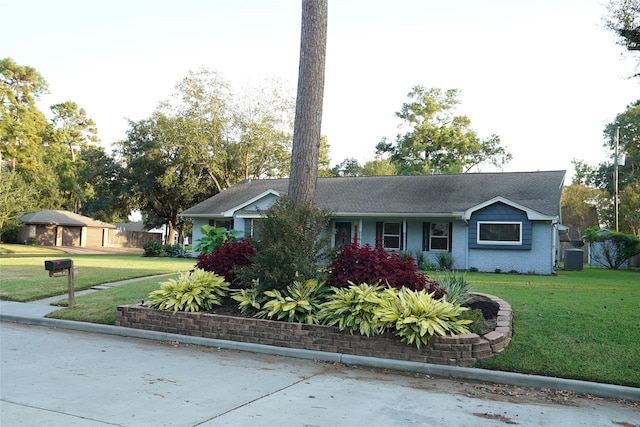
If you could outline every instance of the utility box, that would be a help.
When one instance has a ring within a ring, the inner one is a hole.
[[[584,251],[581,249],[572,248],[565,250],[564,261],[564,269],[572,271],[579,271],[583,270],[583,257]]]
[[[71,259],[59,259],[57,260],[46,260],[45,263],[45,270],[50,271],[56,271],[61,270],[68,269],[72,268],[73,264]]]

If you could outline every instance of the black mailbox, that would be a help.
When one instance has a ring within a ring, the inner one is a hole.
[[[57,260],[49,260],[45,261],[45,270],[52,271],[56,271],[61,270],[68,269],[72,268],[72,260],[70,259],[59,259]]]

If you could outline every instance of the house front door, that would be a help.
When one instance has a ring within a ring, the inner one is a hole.
[[[334,245],[336,249],[341,250],[346,243],[351,243],[352,239],[352,226],[351,222],[335,222],[335,229],[336,231],[335,236],[335,240]]]

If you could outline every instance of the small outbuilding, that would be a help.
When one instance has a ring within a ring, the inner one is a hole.
[[[91,247],[101,247],[110,246],[109,237],[109,230],[116,229],[115,225],[63,210],[42,210],[37,212],[24,214],[21,218],[24,226],[18,234],[18,241],[24,241],[35,240],[35,244],[46,246],[68,246]]]

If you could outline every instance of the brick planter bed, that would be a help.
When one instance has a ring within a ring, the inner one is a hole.
[[[474,293],[474,300],[485,306],[493,306],[497,312],[495,329],[482,335],[470,334],[432,338],[427,345],[419,349],[412,345],[402,343],[399,338],[388,332],[379,336],[368,337],[324,325],[312,325],[215,314],[207,312],[195,312],[195,313],[162,311],[137,304],[117,307],[116,326],[216,339],[326,352],[447,365],[471,367],[478,361],[486,359],[500,352],[509,345],[512,335],[512,310],[508,303],[494,296],[486,294]]]

